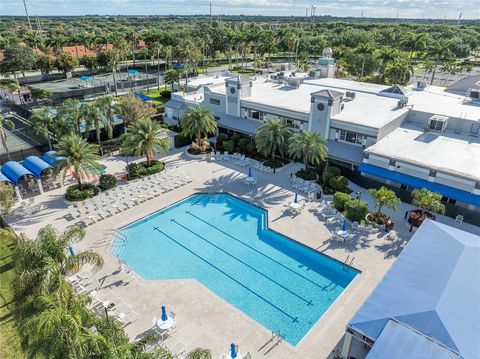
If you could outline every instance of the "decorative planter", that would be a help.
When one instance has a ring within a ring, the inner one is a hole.
[[[292,162],[287,163],[289,164],[283,164],[281,167],[277,168],[274,169],[275,173],[278,173],[283,171],[290,166]],[[266,162],[265,160],[262,164],[266,165],[265,164],[265,162]]]
[[[214,149],[210,148],[210,151],[202,154],[192,154],[188,152],[188,149],[191,147],[188,147],[185,151],[186,156],[190,158],[198,159],[202,159],[203,158],[207,155],[210,155]]]
[[[407,215],[406,222],[410,225],[415,227],[419,227],[423,222],[426,218],[428,218],[434,220],[437,218],[434,214],[427,211],[422,215],[423,210],[419,209],[414,209],[416,210],[409,211]]]
[[[386,224],[388,220],[391,220],[391,218],[385,214],[383,213],[382,213],[385,217],[385,223],[381,224],[379,224],[375,221],[371,219],[370,220],[370,216],[376,213],[377,212],[369,212],[365,217],[365,221],[373,226],[378,227]]]

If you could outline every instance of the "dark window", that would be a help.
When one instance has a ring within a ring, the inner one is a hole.
[[[234,87],[231,87],[230,90],[231,94],[235,94],[236,91]]]
[[[323,111],[325,107],[323,103],[319,103],[318,105],[317,103],[317,108],[319,111]]]
[[[480,131],[480,123],[473,123],[471,127],[470,133],[476,135],[478,135]]]
[[[209,102],[212,104],[216,105],[220,105],[220,101],[219,99],[211,98],[210,98]]]

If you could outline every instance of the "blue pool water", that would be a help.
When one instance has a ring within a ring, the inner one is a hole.
[[[145,279],[176,279],[193,278],[270,330],[282,333],[290,344],[296,345],[359,272],[351,268],[345,269],[341,263],[305,247],[280,234],[267,229],[267,211],[226,194],[197,194],[150,216],[127,226],[121,230],[128,236],[126,241],[116,241],[111,249],[114,254],[124,261]]]

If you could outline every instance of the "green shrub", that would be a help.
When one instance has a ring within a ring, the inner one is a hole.
[[[160,96],[162,96],[162,97],[167,99],[171,98],[171,91],[167,90],[163,90],[161,91],[160,92]]]
[[[250,142],[247,146],[246,149],[247,153],[251,155],[257,154],[256,153],[256,147],[254,142]]]
[[[228,140],[223,142],[223,146],[224,150],[229,152],[233,152],[235,148],[235,142],[232,140]]]
[[[91,184],[84,184],[82,190],[80,190],[78,185],[73,185],[68,187],[66,191],[65,198],[68,201],[74,202],[75,201],[80,201],[88,199],[93,197],[99,193],[99,189],[93,185]]]
[[[352,200],[345,203],[345,215],[349,220],[354,221],[360,222],[360,221],[364,220],[369,210],[368,208],[368,204],[364,201],[358,200],[354,199],[356,200]]]
[[[219,146],[223,146],[223,143],[228,140],[228,136],[223,134],[221,134],[217,136],[216,141],[217,145]]]
[[[138,163],[131,163],[128,165],[129,179],[132,180],[140,178],[140,177],[150,175],[161,172],[164,168],[164,163],[156,160],[152,160],[150,165],[148,168],[146,161]]]
[[[348,184],[348,179],[345,177],[340,175],[332,178],[328,182],[331,188],[335,191],[341,191],[346,188]]]
[[[275,160],[270,159],[268,160],[266,160],[263,164],[266,166],[274,169],[282,167],[284,164],[281,160],[273,159]]]
[[[247,138],[241,138],[238,142],[238,146],[242,152],[245,152],[247,149],[248,144],[252,141],[251,140]]]
[[[99,185],[100,189],[105,190],[107,190],[113,188],[117,185],[117,181],[115,176],[110,174],[102,174],[99,179]]]
[[[234,141],[236,147],[238,145],[239,141],[243,138],[245,138],[241,135],[239,134],[235,134],[231,136],[230,140]]]
[[[333,204],[336,209],[341,212],[343,212],[345,210],[345,206],[347,202],[351,201],[352,199],[348,194],[341,192],[336,192],[333,197]]]
[[[180,133],[174,136],[174,142],[175,148],[178,148],[186,146],[191,144],[192,141],[191,138],[189,138]]]
[[[313,169],[308,169],[306,172],[304,169],[300,169],[302,170],[297,171],[296,176],[305,180],[307,180],[311,181],[312,180],[316,180],[318,175],[317,174]]]
[[[330,179],[334,178],[334,177],[342,175],[341,174],[341,170],[337,167],[332,166],[328,166],[326,170],[322,175],[325,184],[329,184]]]

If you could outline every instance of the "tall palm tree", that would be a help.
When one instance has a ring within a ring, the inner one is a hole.
[[[165,130],[161,127],[159,123],[148,118],[144,118],[132,123],[128,128],[128,132],[124,140],[122,148],[125,152],[134,154],[138,156],[142,155],[146,156],[147,167],[151,165],[151,160],[157,152],[166,153],[169,148],[169,142],[165,134]]]
[[[421,208],[422,210],[422,215],[424,215],[427,211],[431,211],[443,214],[445,211],[445,205],[441,202],[442,196],[440,193],[432,192],[425,188],[420,189],[412,190],[412,204]]]
[[[174,86],[175,82],[179,82],[180,80],[180,73],[176,70],[172,69],[168,69],[164,74],[164,80],[165,86],[168,84],[172,85],[171,86],[171,90],[173,93],[174,89]]]
[[[10,120],[5,118],[1,113],[0,115],[0,135],[2,142],[3,146],[5,149],[7,156],[8,160],[11,160],[10,154],[7,143],[7,139],[5,130],[5,126],[7,126],[11,128],[12,129],[16,128],[15,127],[14,123]]]
[[[365,66],[366,59],[373,54],[374,50],[374,48],[373,44],[369,43],[361,43],[355,50],[355,52],[361,56],[362,62],[360,77],[360,79],[363,78],[364,74]]]
[[[182,131],[184,135],[190,138],[195,137],[195,141],[197,145],[201,150],[205,149],[203,143],[205,142],[204,139],[210,134],[215,132],[217,128],[217,124],[213,115],[212,111],[203,106],[196,108],[191,108],[186,111],[180,123]]]
[[[407,60],[399,58],[392,63],[388,64],[384,71],[383,78],[392,84],[397,84],[406,85],[410,79],[413,74],[413,67],[409,64]]]
[[[58,115],[63,117],[67,119],[76,126],[77,135],[81,135],[81,127],[82,119],[80,111],[80,101],[76,99],[69,98],[63,102],[62,107],[59,108]]]
[[[113,135],[113,130],[111,124],[103,114],[100,109],[100,108],[96,102],[91,103],[82,103],[80,110],[85,123],[86,128],[86,132],[94,127],[96,134],[96,138],[100,149],[102,150],[101,133],[102,128],[105,128],[110,139]]]
[[[303,159],[305,172],[306,170],[307,172],[309,164],[317,165],[324,161],[327,156],[326,140],[318,133],[314,132],[308,132],[300,134],[295,134],[290,138],[288,151],[291,156],[296,159]]]
[[[82,180],[98,170],[101,167],[97,160],[100,160],[98,145],[90,144],[86,140],[75,134],[71,134],[62,138],[56,146],[59,156],[64,158],[56,162],[56,173],[62,173],[64,178],[69,171],[74,170],[73,174],[77,182],[79,190],[82,191],[83,187]]]
[[[416,51],[422,51],[426,49],[427,45],[427,38],[425,33],[417,33],[410,31],[405,34],[405,35],[399,44],[403,47],[403,49],[409,52],[409,65],[412,61],[413,56]]]
[[[291,131],[284,119],[279,119],[275,120],[269,119],[258,127],[257,133],[255,139],[256,147],[259,153],[260,153],[266,157],[275,158],[275,154],[278,152],[283,156],[287,146],[288,140],[291,135]]]
[[[115,122],[115,113],[117,105],[117,102],[113,96],[112,96],[106,95],[108,96],[104,96],[96,98],[95,101],[96,104],[99,108],[100,112],[103,117],[107,119],[112,129],[115,125],[114,120]]]
[[[103,263],[103,258],[97,253],[91,250],[88,250],[72,254],[69,248],[72,244],[82,240],[85,236],[85,231],[77,226],[70,227],[60,234],[53,226],[49,225],[40,230],[35,240],[32,240],[24,237],[20,237],[15,251],[15,257],[16,269],[19,275],[17,294],[22,295],[26,293],[47,293],[57,289],[62,285],[61,280],[64,276],[73,271],[78,270],[84,265],[91,264],[98,268],[102,267]]]
[[[435,65],[433,69],[431,78],[430,85],[434,85],[433,84],[438,66],[443,62],[445,62],[452,54],[450,48],[452,44],[450,40],[440,40],[432,43],[428,51],[428,55],[434,60]]]
[[[52,150],[52,138],[51,134],[52,128],[54,124],[54,116],[51,107],[45,107],[35,112],[29,119],[29,123],[30,125],[29,129],[33,136],[39,138],[48,140],[49,149]]]

